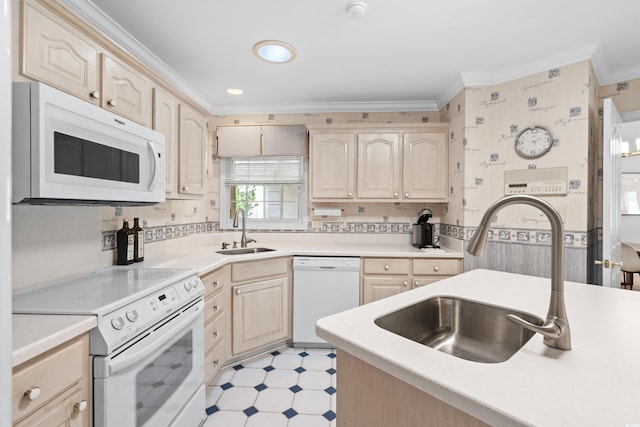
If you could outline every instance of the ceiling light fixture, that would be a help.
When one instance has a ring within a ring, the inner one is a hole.
[[[226,92],[232,95],[239,95],[243,94],[243,90],[239,88],[230,88],[226,89]]]
[[[351,18],[360,18],[366,14],[367,8],[366,4],[358,1],[354,1],[347,4],[345,10],[347,15]]]
[[[294,47],[287,43],[275,40],[265,40],[259,42],[254,45],[253,50],[254,54],[259,58],[267,62],[274,63],[285,63],[293,61],[296,56],[296,51]]]

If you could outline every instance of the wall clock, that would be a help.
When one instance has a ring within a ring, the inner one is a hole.
[[[551,134],[547,129],[538,126],[534,126],[524,130],[516,137],[515,144],[515,150],[521,157],[529,159],[541,157],[550,150],[553,142]]]

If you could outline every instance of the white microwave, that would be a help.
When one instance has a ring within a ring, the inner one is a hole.
[[[13,126],[12,163],[13,185],[12,202],[36,204],[133,205],[156,203],[165,201],[165,182],[164,135],[42,83],[22,82],[13,84]]]

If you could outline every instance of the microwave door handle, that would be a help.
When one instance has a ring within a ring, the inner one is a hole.
[[[185,332],[189,329],[203,312],[199,306],[195,311],[186,315],[168,330],[161,326],[160,331],[151,332],[152,338],[149,343],[138,350],[130,354],[124,353],[120,354],[116,361],[108,362],[108,375],[114,374],[127,368],[139,362],[155,352],[167,343],[167,337],[173,337]]]
[[[151,153],[154,160],[153,165],[153,173],[151,182],[148,188],[151,191],[155,185],[157,180],[157,173],[159,169],[158,166],[158,162],[163,160],[159,155],[159,153],[155,151],[153,143],[150,141],[148,141],[148,146]]]

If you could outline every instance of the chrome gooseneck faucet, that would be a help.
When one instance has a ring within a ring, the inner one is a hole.
[[[491,219],[499,210],[506,206],[514,204],[524,204],[538,208],[546,215],[551,224],[552,237],[551,246],[551,297],[547,316],[543,325],[535,325],[513,314],[509,314],[508,318],[525,328],[544,335],[543,341],[547,346],[563,350],[571,350],[570,330],[565,308],[564,297],[564,229],[561,217],[555,209],[547,202],[534,196],[524,195],[513,195],[504,197],[491,205],[485,213],[477,230],[467,246],[467,252],[473,255],[480,255],[484,249]]]
[[[238,218],[239,214],[242,214],[242,232],[240,244],[240,248],[246,248],[248,242],[255,242],[255,239],[247,239],[246,234],[246,213],[244,209],[237,208],[232,227],[237,228],[238,226]]]

